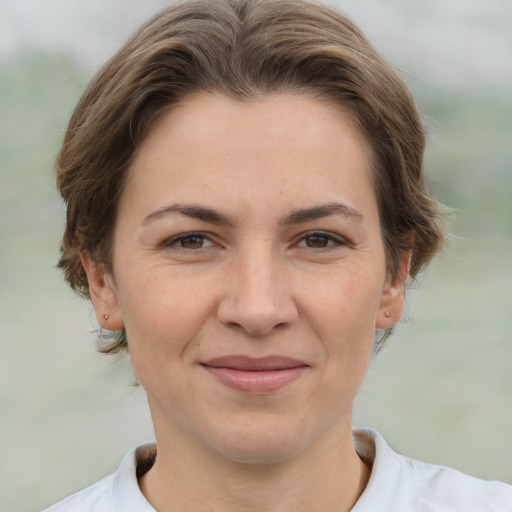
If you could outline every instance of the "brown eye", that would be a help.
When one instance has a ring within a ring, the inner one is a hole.
[[[345,239],[333,233],[321,231],[313,231],[308,233],[303,234],[296,245],[299,248],[315,249],[322,250],[322,249],[329,250],[339,248],[348,245]]]
[[[197,235],[190,235],[192,236],[185,237],[179,240],[179,245],[184,248],[189,249],[199,249],[203,247],[205,238],[203,237],[205,236]]]
[[[180,234],[167,240],[162,243],[162,247],[168,250],[197,250],[209,248],[215,245],[207,234],[199,232],[189,232]]]
[[[312,248],[324,248],[328,246],[330,241],[330,240],[327,236],[317,235],[312,235],[305,238],[305,243],[307,247]]]

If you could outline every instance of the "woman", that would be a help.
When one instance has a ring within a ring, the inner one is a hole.
[[[426,188],[421,163],[426,135],[409,90],[353,24],[335,10],[306,0],[187,0],[165,9],[141,28],[95,77],[75,110],[57,162],[57,184],[68,208],[60,265],[73,289],[92,300],[99,324],[113,335],[104,352],[128,351],[135,372],[148,397],[157,443],[141,446],[128,453],[115,474],[47,510],[56,511],[244,511],[455,511],[512,510],[512,487],[478,480],[447,468],[412,461],[393,452],[375,430],[351,431],[351,409],[371,356],[401,317],[407,279],[414,279],[440,249],[444,240],[442,210]]]

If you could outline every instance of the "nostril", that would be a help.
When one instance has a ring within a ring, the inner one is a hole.
[[[217,319],[225,326],[248,334],[252,336],[261,336],[273,331],[282,330],[295,321],[298,317],[297,305],[283,284],[281,287],[275,279],[269,284],[270,278],[262,279],[260,275],[257,281],[253,274],[237,281],[238,285],[229,288],[225,295],[218,302],[216,312]]]
[[[262,324],[257,324],[246,322],[245,324],[232,321],[228,322],[222,322],[229,328],[235,330],[238,332],[242,332],[249,336],[253,336],[257,337],[266,335],[273,331],[279,330],[280,331],[286,328],[287,324],[286,322],[281,322],[274,325],[270,323]]]

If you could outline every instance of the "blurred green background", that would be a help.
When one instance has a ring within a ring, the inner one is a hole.
[[[453,236],[444,254],[409,294],[408,319],[374,362],[355,406],[355,424],[379,429],[395,449],[411,457],[452,466],[476,476],[512,482],[512,290],[512,40],[512,4],[506,0],[472,1],[342,0],[336,3],[352,16],[398,68],[414,90],[430,130],[427,164],[431,183],[442,200],[454,210]],[[0,0],[0,512],[35,511],[113,471],[128,448],[153,437],[143,391],[132,387],[133,378],[128,363],[96,354],[92,307],[72,295],[55,266],[64,216],[63,208],[54,189],[52,165],[72,109],[95,70],[142,20],[165,5],[166,1],[92,1],[64,0],[30,1]]]

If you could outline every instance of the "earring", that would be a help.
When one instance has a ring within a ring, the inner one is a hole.
[[[387,311],[385,311],[384,314],[386,318],[390,318],[391,316],[391,314]]]
[[[106,321],[107,320],[109,319],[109,314],[104,314],[103,317]]]

